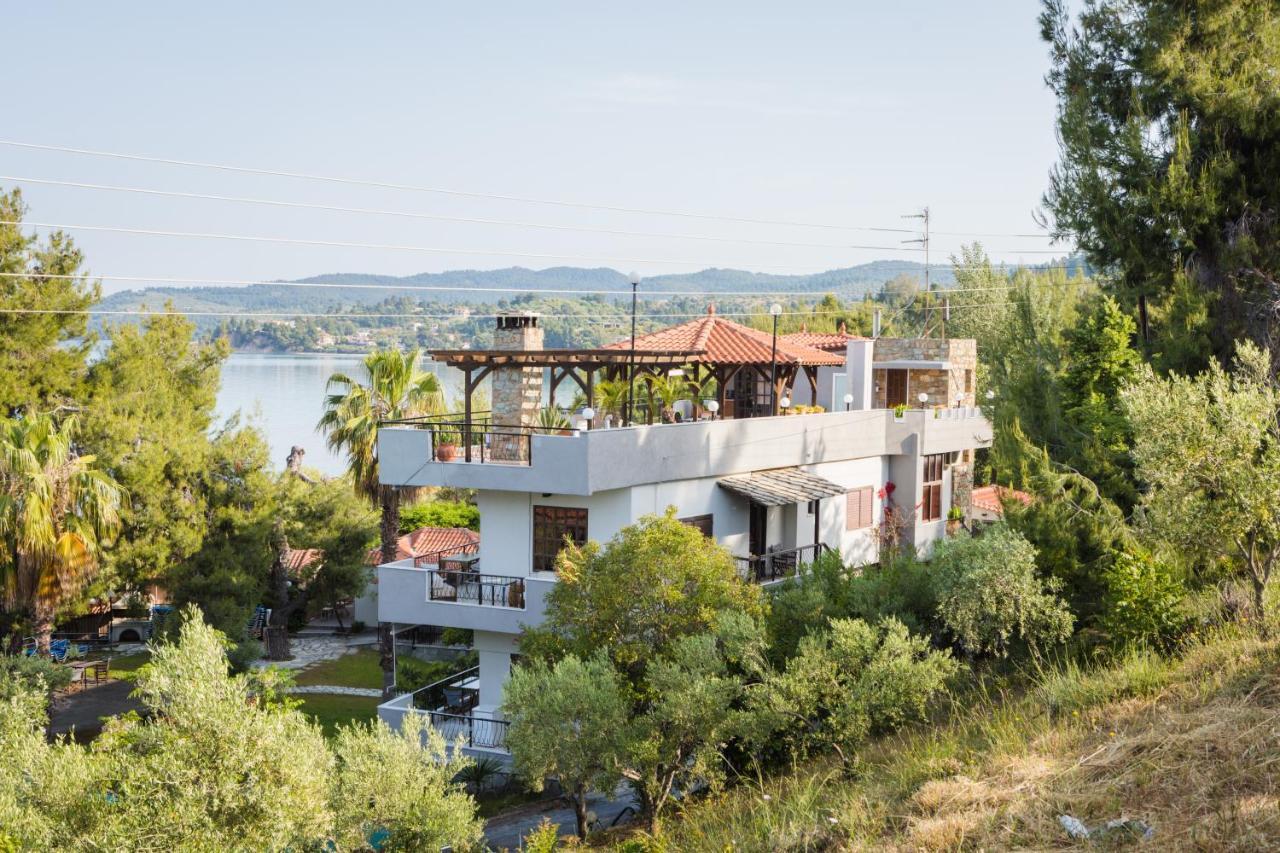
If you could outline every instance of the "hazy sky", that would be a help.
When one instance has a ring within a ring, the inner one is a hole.
[[[936,231],[1029,233],[1056,152],[1053,99],[1042,83],[1048,57],[1037,33],[1035,2],[667,3],[630,3],[24,3],[5,10],[8,95],[0,138],[478,192],[773,220],[902,228],[901,215],[930,204]],[[455,268],[600,264],[650,274],[716,266],[802,272],[915,254],[901,251],[749,244],[583,233],[277,208],[23,184],[33,221],[240,234],[474,250],[460,253],[250,243],[73,231],[95,274],[227,279],[293,277],[338,271],[404,274]],[[911,235],[774,226],[630,214],[236,174],[0,147],[0,175],[609,229],[794,242],[896,246]],[[1046,240],[995,236],[982,240],[999,259],[1043,260]],[[493,256],[476,250],[617,259],[613,263]],[[943,259],[968,237],[936,236],[934,259]]]

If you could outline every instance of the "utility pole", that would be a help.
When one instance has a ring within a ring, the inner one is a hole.
[[[637,290],[641,279],[637,272],[631,272],[629,279],[631,286],[631,336],[628,363],[628,387],[627,406],[624,424],[630,427],[634,413],[634,392],[636,345]]]
[[[922,230],[921,237],[914,239],[901,241],[905,243],[921,244],[924,255],[924,288],[927,293],[932,293],[931,282],[930,251],[929,243],[930,239],[930,208],[926,205],[919,214],[905,215],[901,218],[922,220]],[[924,325],[921,333],[921,337],[928,337],[931,317],[930,312],[934,310],[931,305],[925,307],[926,313]]]

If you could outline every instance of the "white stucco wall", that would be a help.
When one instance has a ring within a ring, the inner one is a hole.
[[[509,676],[512,655],[518,653],[517,636],[512,634],[477,630],[474,634],[474,646],[478,654],[479,662],[479,705],[486,710],[495,709],[501,704],[503,687]]]

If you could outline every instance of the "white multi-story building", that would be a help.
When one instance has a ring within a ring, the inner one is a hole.
[[[897,536],[924,552],[945,533],[950,508],[967,508],[974,449],[990,443],[991,427],[974,404],[976,352],[972,341],[863,339],[842,335],[768,335],[709,313],[707,317],[600,350],[544,350],[536,316],[500,317],[494,349],[433,352],[434,358],[463,370],[467,392],[491,378],[494,411],[384,425],[378,434],[382,482],[402,486],[445,486],[475,489],[481,518],[479,550],[393,562],[378,567],[378,616],[396,631],[426,625],[472,629],[479,658],[477,670],[381,705],[380,716],[395,725],[405,713],[428,713],[448,733],[464,732],[472,749],[502,751],[505,729],[497,712],[522,627],[540,624],[546,595],[556,582],[555,557],[565,540],[607,542],[625,526],[669,508],[737,556],[744,579],[769,585],[795,575],[822,550],[834,550],[850,565],[876,562],[883,536]],[[622,425],[593,412],[598,381],[675,374],[700,382],[714,377],[716,390],[698,400],[663,406],[654,420],[680,421]],[[538,428],[537,411],[568,380],[586,400],[569,429]]]

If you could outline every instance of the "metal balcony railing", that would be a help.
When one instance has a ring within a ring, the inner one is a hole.
[[[521,609],[525,609],[525,579],[518,577],[482,574],[478,570],[478,560],[450,565],[449,558],[444,558],[437,569],[427,569],[427,599],[431,601],[442,601]]]
[[[571,429],[530,425],[495,423],[490,412],[473,412],[469,418],[459,413],[383,421],[378,426],[392,426],[411,427],[428,431],[430,438],[429,459],[440,462],[469,462],[526,465],[532,464],[532,436],[536,434],[562,435],[572,433]]]
[[[770,583],[801,575],[804,566],[813,563],[819,556],[830,548],[821,542],[789,549],[770,551],[762,555],[754,555],[735,558],[738,562],[740,576],[745,580],[756,583]]]
[[[426,713],[432,725],[451,743],[462,736],[464,745],[468,747],[506,751],[506,736],[509,725],[508,721],[474,713],[479,697],[479,667],[473,667],[417,690],[411,696],[413,713]]]

